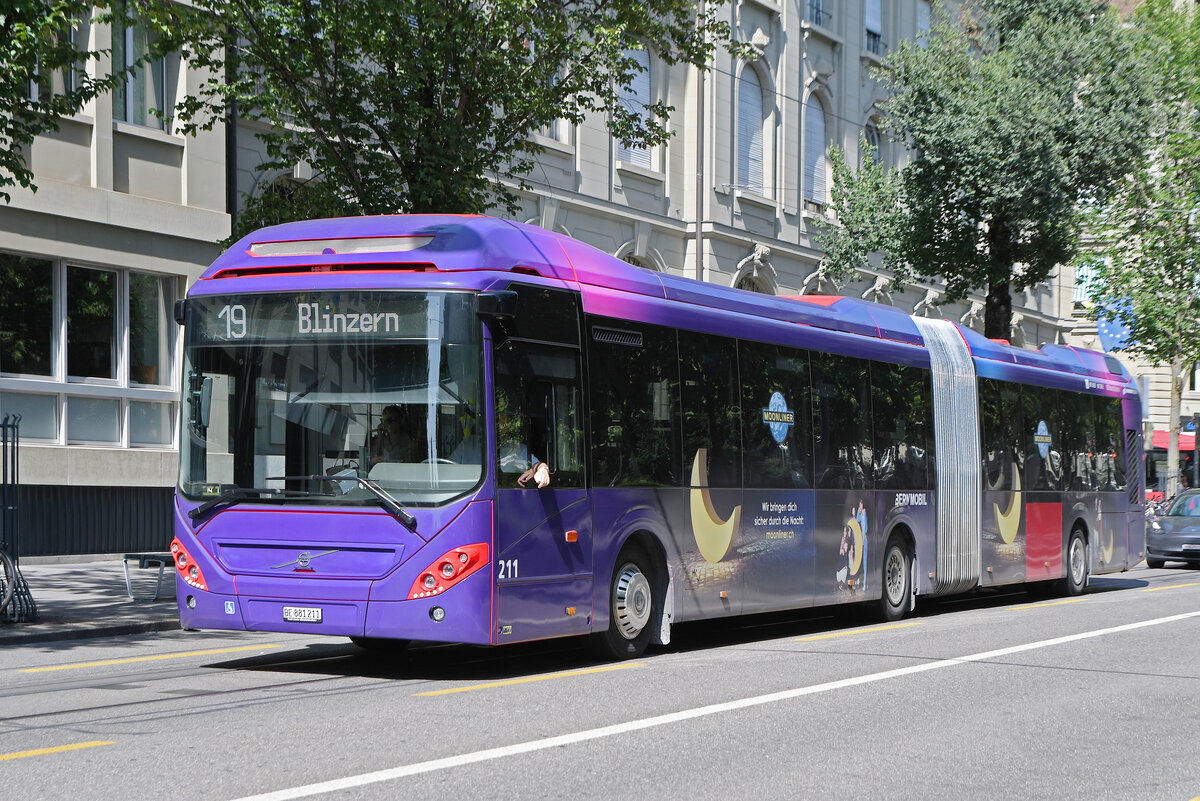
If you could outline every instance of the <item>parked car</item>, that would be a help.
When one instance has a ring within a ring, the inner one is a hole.
[[[1160,568],[1168,561],[1183,561],[1194,567],[1200,567],[1200,490],[1193,489],[1182,492],[1164,507],[1165,511],[1149,519],[1146,532],[1146,562],[1148,567]]]

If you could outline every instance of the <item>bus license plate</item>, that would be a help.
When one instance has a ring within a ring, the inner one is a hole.
[[[318,607],[300,607],[284,606],[282,609],[283,621],[290,622],[318,623],[322,622],[322,609]]]

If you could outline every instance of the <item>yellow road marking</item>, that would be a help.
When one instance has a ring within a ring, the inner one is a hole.
[[[264,645],[246,646],[178,653],[80,663],[34,668],[22,669],[17,672],[33,673],[123,664],[221,654],[279,648],[284,647],[279,644],[268,644]]]
[[[1151,592],[1174,589],[1182,587],[1200,586],[1200,582],[1193,582],[1189,583],[1185,583],[1152,588],[1144,588],[1143,592]],[[1193,801],[1197,801],[1197,799],[1193,799]]]
[[[0,754],[0,761],[65,752],[101,746],[112,745],[116,743],[112,741],[90,741],[81,743],[4,754]]]
[[[579,676],[584,675],[636,667],[644,667],[646,663],[629,663],[616,665],[523,678],[426,692],[416,693],[415,696],[437,696],[479,690],[509,686],[541,681]]]
[[[819,640],[871,633],[914,626],[921,625],[921,621],[914,621],[870,628],[804,637],[792,640],[798,642],[803,642]]]
[[[1010,611],[1024,610],[1040,608],[1081,602],[1087,600],[1083,598],[1076,598],[1074,599],[1062,600],[1010,607]]]

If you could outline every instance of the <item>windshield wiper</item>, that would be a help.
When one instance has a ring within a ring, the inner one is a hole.
[[[397,500],[375,482],[363,477],[355,475],[336,475],[330,476],[316,475],[294,476],[272,477],[266,480],[299,481],[313,481],[335,483],[340,483],[344,481],[354,481],[372,493],[386,510],[413,533],[417,533],[417,519],[406,511]]]
[[[218,506],[229,505],[244,501],[257,499],[264,494],[274,497],[308,497],[318,494],[324,495],[325,493],[315,493],[305,490],[288,490],[273,488],[243,487],[235,487],[224,492],[217,497],[209,500],[188,512],[189,518],[196,520]]]

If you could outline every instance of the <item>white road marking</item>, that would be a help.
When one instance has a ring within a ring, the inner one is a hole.
[[[240,798],[234,801],[287,801],[498,759],[614,736],[679,722],[798,698],[990,659],[1183,620],[1200,616],[1197,611],[1045,640],[845,679],[710,705],[593,729],[437,759]]]

